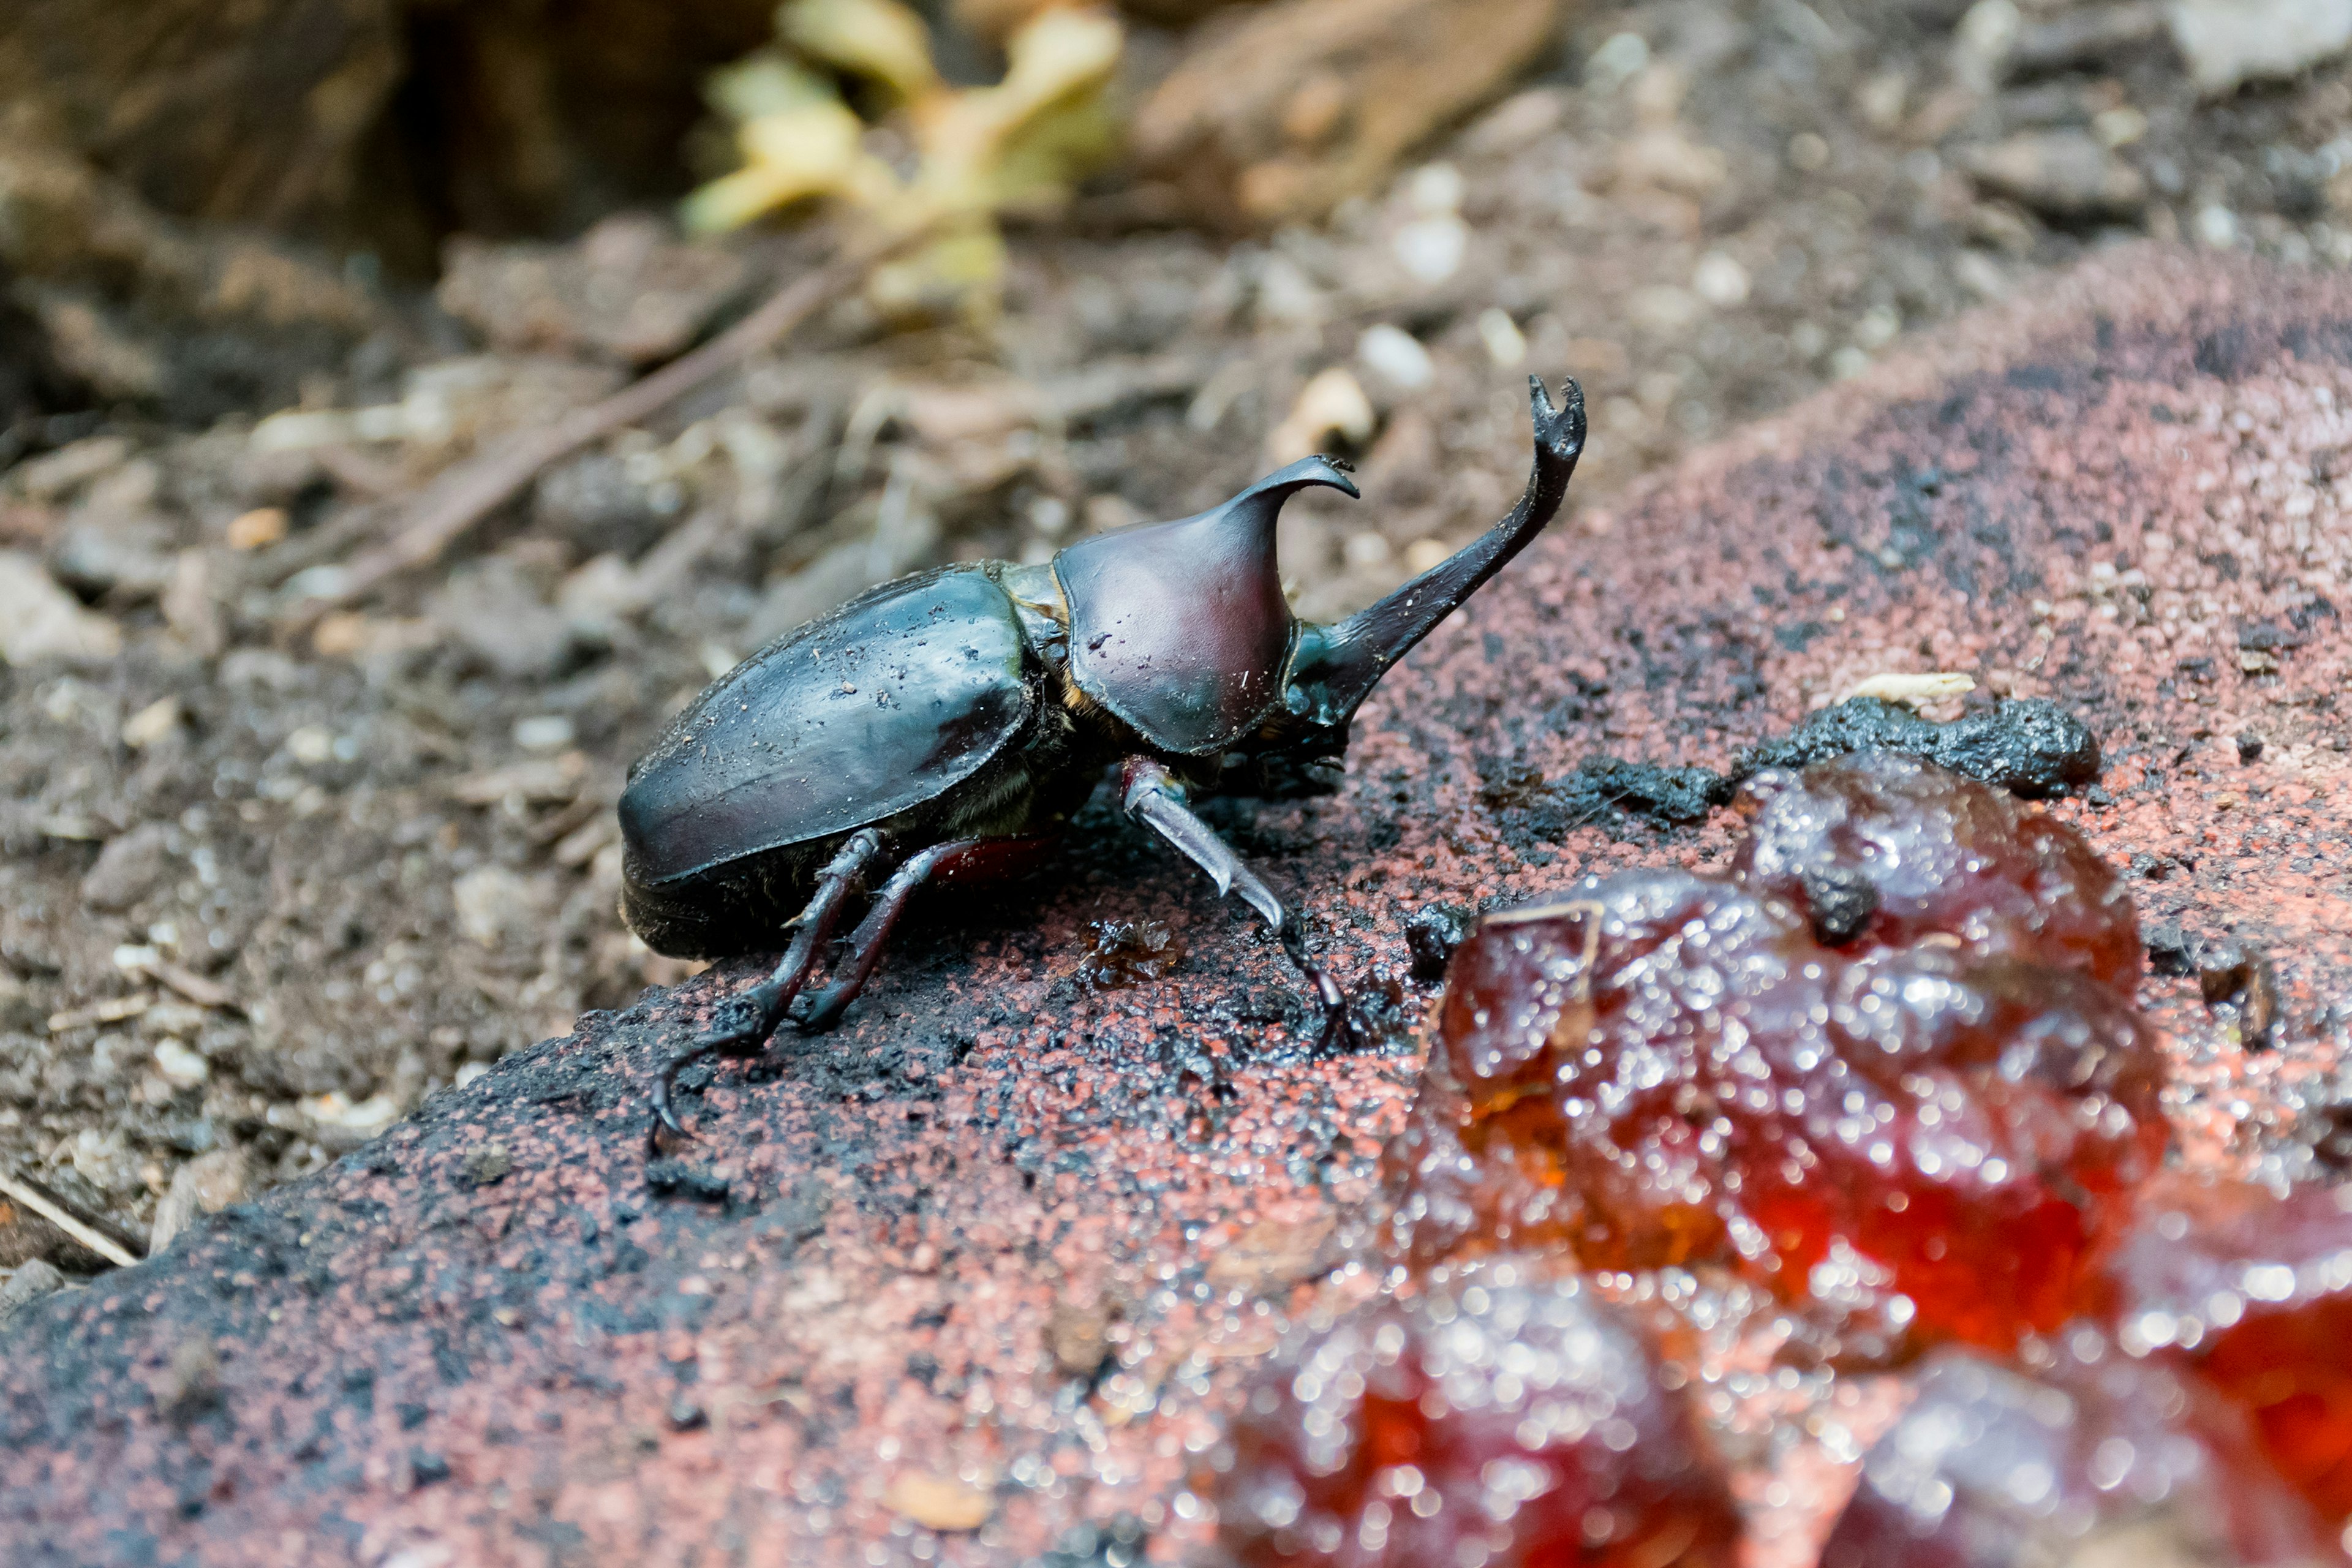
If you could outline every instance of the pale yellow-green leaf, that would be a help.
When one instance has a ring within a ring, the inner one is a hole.
[[[756,56],[710,83],[711,101],[738,119],[745,168],[698,190],[686,204],[685,219],[698,233],[729,229],[813,195],[835,199],[887,232],[945,225],[921,249],[876,269],[868,297],[887,315],[958,307],[982,320],[992,312],[1004,273],[1007,253],[994,215],[1010,207],[1035,211],[1066,200],[1076,180],[1112,155],[1118,133],[1104,98],[1124,45],[1121,26],[1108,9],[1051,9],[1027,22],[1007,43],[1007,75],[992,88],[950,89],[935,72],[923,21],[899,0],[791,0],[779,14],[780,31],[806,61],[882,83],[900,99],[918,159],[913,178],[906,182],[865,147],[866,127],[819,74],[779,54]]]
[[[1117,65],[1124,37],[1118,21],[1103,11],[1056,10],[1045,12],[1024,26],[1008,43],[1008,74],[996,87],[971,89],[918,107],[918,139],[924,156],[918,186],[942,207],[982,209],[1066,194],[1066,185],[1109,153],[1114,137],[1100,96]]]
[[[831,82],[773,50],[761,50],[734,64],[713,71],[705,81],[705,99],[717,112],[738,123],[839,98]]]
[[[898,0],[793,0],[779,12],[779,26],[788,41],[820,62],[886,83],[901,100],[911,102],[944,89],[931,58],[927,29],[919,16]]]
[[[730,232],[798,199],[793,188],[762,168],[753,165],[719,177],[697,188],[680,203],[679,220],[687,233],[705,236]]]
[[[1005,145],[991,181],[992,205],[1000,209],[1034,210],[1055,206],[1067,198],[1078,179],[1110,162],[1118,146],[1118,128],[1107,105],[1096,95],[1080,98],[1043,111]]]
[[[796,174],[815,185],[837,184],[863,154],[864,124],[844,105],[835,100],[810,103],[747,121],[739,131],[739,142],[748,160],[783,174]]]
[[[831,195],[860,205],[886,197],[892,182],[887,170],[864,150],[862,122],[838,100],[817,100],[754,119],[739,129],[739,142],[747,159],[744,168],[702,187],[688,198],[681,214],[686,226],[694,233],[721,233],[800,200]]]
[[[1043,13],[1018,31],[1008,43],[1008,72],[994,91],[1030,107],[1032,111],[1076,91],[1099,89],[1116,68],[1123,45],[1123,28],[1108,11],[1055,8]]]

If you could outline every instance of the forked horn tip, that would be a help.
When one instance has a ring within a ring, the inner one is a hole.
[[[1570,458],[1580,455],[1587,434],[1585,402],[1580,386],[1573,377],[1564,377],[1559,403],[1555,405],[1540,376],[1529,376],[1530,397],[1536,437],[1539,448],[1558,458]]]

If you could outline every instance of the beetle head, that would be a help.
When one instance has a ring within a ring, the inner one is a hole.
[[[1172,521],[1136,526],[1079,542],[1060,552],[1053,565],[1070,611],[1069,670],[1079,689],[1167,753],[1196,756],[1222,752],[1255,729],[1279,703],[1298,627],[1282,591],[1276,552],[1276,522],[1285,500],[1303,488],[1324,486],[1358,495],[1341,464],[1319,456],[1292,464],[1209,511]]]

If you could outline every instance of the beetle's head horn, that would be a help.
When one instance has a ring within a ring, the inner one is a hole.
[[[1198,755],[1218,752],[1255,728],[1278,702],[1297,626],[1282,588],[1276,550],[1276,525],[1284,502],[1302,489],[1327,487],[1359,495],[1344,463],[1318,455],[1290,464],[1215,508],[1185,519],[1121,530],[1075,543],[1056,555],[1054,567],[1070,611],[1069,672],[1080,689],[1164,752]]]
[[[1332,752],[1344,744],[1350,719],[1381,678],[1544,529],[1558,512],[1586,441],[1587,421],[1582,390],[1573,379],[1564,381],[1557,405],[1539,379],[1529,377],[1535,456],[1527,488],[1513,510],[1481,537],[1360,613],[1334,625],[1304,626],[1285,697],[1290,741],[1310,752]]]

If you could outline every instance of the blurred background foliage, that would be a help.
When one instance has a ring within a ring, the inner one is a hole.
[[[1078,178],[1109,162],[1118,133],[1104,97],[1124,47],[1121,24],[1108,11],[1047,5],[1015,26],[1004,41],[1005,75],[993,86],[951,86],[939,71],[922,18],[895,0],[793,0],[778,13],[783,49],[761,52],[712,77],[712,103],[734,124],[744,167],[696,191],[682,214],[689,233],[718,234],[795,204],[822,197],[887,230],[936,227],[940,234],[912,256],[877,268],[868,291],[886,313],[902,313],[942,301],[984,315],[993,310],[1005,266],[996,215],[1010,208],[1040,216],[1066,205]],[[849,106],[854,97],[873,104],[874,132]],[[903,173],[889,162],[894,141],[913,166]]]

